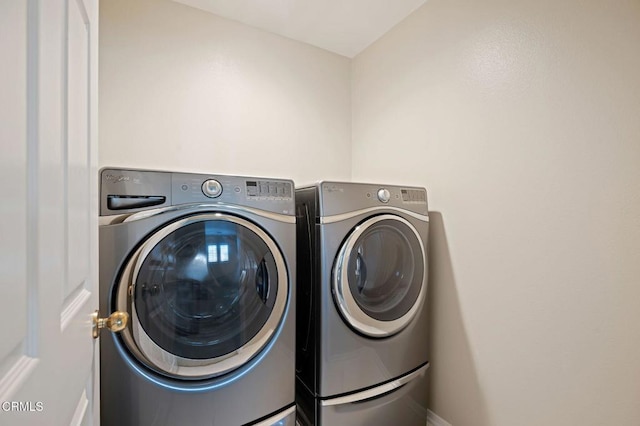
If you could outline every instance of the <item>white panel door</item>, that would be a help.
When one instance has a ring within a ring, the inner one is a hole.
[[[0,310],[4,317],[0,340],[0,425],[90,425],[99,423],[97,345],[91,336],[91,314],[97,306],[97,48],[98,0],[1,0],[0,5],[0,103],[2,154],[0,158],[0,182],[3,199],[0,203],[0,261],[1,269]]]

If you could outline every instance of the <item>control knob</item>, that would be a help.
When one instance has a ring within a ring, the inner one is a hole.
[[[207,179],[202,185],[202,191],[205,196],[212,198],[217,198],[222,194],[223,190],[222,185],[217,180],[213,179]]]
[[[387,189],[386,189],[382,188],[384,189],[379,189],[377,193],[378,200],[384,203],[388,203],[391,197],[390,191]]]

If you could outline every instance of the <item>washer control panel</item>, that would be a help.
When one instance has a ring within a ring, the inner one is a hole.
[[[217,180],[213,179],[209,179],[204,181],[201,188],[204,195],[210,198],[217,198],[222,194],[223,190],[222,185]]]
[[[291,179],[263,178],[240,176],[217,175],[125,169],[106,168],[101,170],[100,199],[100,216],[106,216],[180,205],[223,205],[248,207],[280,214],[295,215],[294,194],[294,185]]]
[[[279,213],[292,214],[295,210],[293,205],[294,199],[294,189],[292,180],[280,179],[258,178],[235,176],[189,174],[184,173],[171,173],[172,184],[171,205],[202,203],[210,203],[246,206]]]

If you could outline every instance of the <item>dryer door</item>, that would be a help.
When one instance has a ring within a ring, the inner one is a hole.
[[[346,239],[338,253],[333,271],[333,292],[338,308],[346,322],[359,332],[372,337],[386,337],[398,332],[410,322],[417,312],[426,293],[426,263],[425,248],[418,232],[412,224],[403,218],[395,215],[385,214],[372,217],[357,226]]]
[[[288,277],[284,260],[277,246],[267,233],[251,222],[238,217],[220,213],[208,213],[186,217],[172,223],[156,232],[140,246],[125,268],[118,288],[117,309],[130,311],[132,326],[124,331],[123,340],[130,351],[142,362],[156,371],[171,377],[197,379],[214,377],[228,372],[245,364],[263,349],[273,336],[283,316],[288,296]]]

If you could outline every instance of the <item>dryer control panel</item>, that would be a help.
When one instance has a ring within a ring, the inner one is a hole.
[[[343,182],[322,181],[317,184],[318,194],[321,201],[321,216],[327,216],[336,215],[363,209],[380,207],[397,208],[428,216],[427,193],[423,187],[378,184]]]

